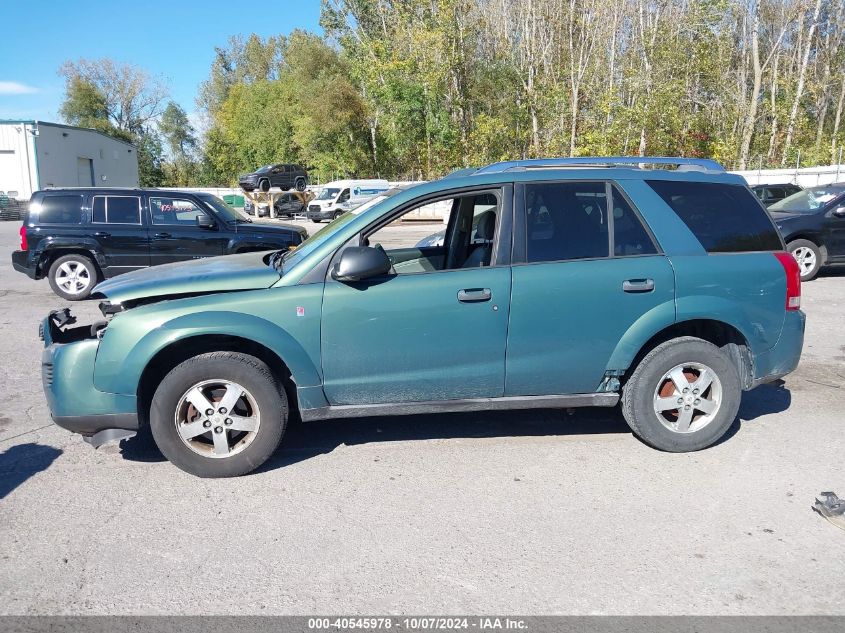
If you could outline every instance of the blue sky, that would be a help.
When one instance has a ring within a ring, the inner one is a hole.
[[[0,23],[4,28],[0,40],[0,119],[35,119],[59,121],[58,113],[63,97],[63,81],[57,74],[58,67],[68,59],[110,57],[118,61],[135,64],[164,81],[173,99],[191,114],[195,109],[195,99],[199,83],[207,78],[215,47],[225,45],[230,35],[256,33],[262,36],[290,32],[296,28],[318,31],[320,0],[284,0],[258,4],[217,0],[146,0],[136,3],[94,0],[0,0]]]

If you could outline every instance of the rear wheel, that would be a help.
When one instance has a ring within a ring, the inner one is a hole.
[[[305,179],[301,178],[297,178],[295,183],[295,187],[297,191],[301,192],[305,191],[306,187]]]
[[[686,452],[699,450],[710,446],[721,438],[735,420],[741,399],[741,387],[737,371],[730,359],[720,348],[704,340],[692,337],[683,337],[663,343],[647,354],[636,368],[624,387],[622,396],[623,414],[634,433],[646,443],[658,449],[673,452]]]
[[[822,255],[818,246],[809,240],[799,239],[791,242],[786,246],[798,263],[801,277],[801,281],[809,281],[816,277],[822,264]]]
[[[150,413],[150,423],[153,436],[160,450],[177,467],[199,477],[228,477],[246,474],[261,466],[276,450],[284,432],[288,416],[288,406],[284,389],[275,379],[267,365],[255,357],[233,352],[212,352],[188,359],[169,372],[159,385],[154,395]]]
[[[91,259],[83,255],[72,254],[57,258],[50,267],[48,274],[49,282],[54,292],[62,298],[73,301],[85,299],[89,296],[98,279],[97,269]]]

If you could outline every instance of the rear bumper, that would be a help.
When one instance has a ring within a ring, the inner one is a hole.
[[[37,279],[37,270],[34,265],[30,266],[29,258],[29,251],[15,250],[12,254],[12,262],[13,268],[17,271],[25,274],[33,279]]]
[[[795,370],[799,362],[803,346],[806,318],[804,313],[800,310],[787,312],[782,331],[777,343],[770,349],[756,356],[754,360],[754,380],[751,388],[779,379]]]

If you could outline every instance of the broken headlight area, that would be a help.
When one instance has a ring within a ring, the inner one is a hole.
[[[47,344],[53,343],[64,344],[96,337],[102,339],[102,332],[107,324],[104,320],[91,325],[85,325],[70,327],[76,325],[76,318],[71,313],[68,307],[63,309],[51,311],[48,316],[39,326],[39,338]]]
[[[112,302],[107,300],[99,302],[99,308],[104,317],[109,318],[125,310],[125,306],[119,302]]]

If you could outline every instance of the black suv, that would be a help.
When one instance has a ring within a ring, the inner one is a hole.
[[[789,250],[798,262],[802,281],[809,281],[816,276],[823,265],[845,263],[845,183],[832,184],[810,187],[772,205],[768,209],[783,237]]]
[[[752,186],[751,189],[764,205],[768,207],[775,203],[780,201],[802,190],[800,186],[789,183],[783,184],[763,184]]]
[[[300,244],[308,236],[304,228],[273,222],[254,222],[212,194],[152,189],[121,189],[72,188],[38,191],[33,194],[20,231],[22,249],[12,252],[13,267],[34,279],[48,278],[55,293],[69,301],[87,298],[98,281],[123,273],[155,265],[227,254],[286,248]]]
[[[266,192],[273,187],[280,187],[284,192],[294,188],[299,191],[304,191],[308,184],[308,175],[303,167],[293,164],[277,164],[264,166],[251,173],[239,176],[239,186],[246,191],[252,191],[256,189]]]

